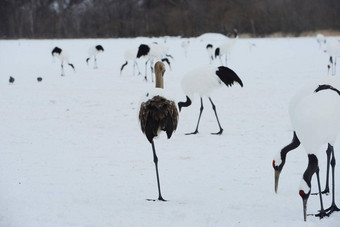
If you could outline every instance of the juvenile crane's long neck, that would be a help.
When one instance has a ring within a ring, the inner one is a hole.
[[[158,71],[160,72],[156,73],[156,88],[164,88],[163,79],[163,77],[162,72]]]
[[[158,88],[164,88],[163,79],[163,75],[165,71],[165,67],[163,63],[161,62],[157,62],[155,65],[155,69],[156,85],[155,83],[157,89]]]

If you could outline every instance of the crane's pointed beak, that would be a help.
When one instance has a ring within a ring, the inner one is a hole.
[[[303,210],[304,220],[306,223],[307,215],[307,199],[302,199],[303,201]]]
[[[278,189],[278,185],[279,181],[280,171],[279,170],[275,170],[275,193],[277,194]]]

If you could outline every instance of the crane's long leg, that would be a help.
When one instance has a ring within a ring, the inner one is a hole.
[[[332,157],[331,163],[332,169],[332,205],[327,209],[325,210],[329,213],[326,214],[330,215],[332,212],[336,211],[340,211],[340,209],[336,206],[335,201],[335,175],[334,177],[335,171],[335,167],[336,163],[334,154],[334,150],[333,146],[329,145],[331,147]]]
[[[62,60],[61,67],[61,76],[64,76],[64,71],[63,62]]]
[[[337,58],[335,56],[334,64],[333,68],[334,66],[334,74],[332,75],[336,75],[336,60]]]
[[[321,192],[324,194],[328,194],[329,192],[329,177],[330,161],[331,155],[333,147],[332,147],[329,143],[326,151],[327,157],[327,168],[326,179],[326,183],[324,191]]]
[[[145,63],[145,79],[147,82],[147,63],[148,63],[150,59],[148,59]]]
[[[315,216],[319,217],[321,219],[326,216],[328,216],[328,213],[327,215],[324,209],[322,197],[321,188],[319,174],[319,167],[317,167],[316,173],[318,186],[320,201],[320,208],[321,206],[319,213],[318,212]]]
[[[97,60],[95,55],[94,58],[94,69],[97,69],[98,68],[97,64]]]
[[[211,133],[211,134],[216,135],[221,135],[223,132],[223,130],[220,124],[216,110],[216,107],[212,101],[212,100],[209,96],[209,99],[212,105],[213,110],[214,110],[217,121],[218,124],[220,129],[219,132],[215,133]]]
[[[161,194],[160,183],[158,169],[158,158],[156,154],[155,145],[154,147],[154,143],[152,140],[152,143],[153,155],[155,166],[157,179],[158,189],[159,195],[158,200],[163,201],[167,201],[165,200],[164,200]]]
[[[329,174],[330,164],[330,160],[332,151],[332,147],[329,143],[326,151],[327,157],[327,167],[326,178],[326,182],[324,191],[320,192],[323,194],[328,194],[329,192]],[[312,193],[312,195],[318,195],[318,193]]]
[[[150,62],[151,72],[151,78],[153,83],[154,81],[153,76],[154,72],[154,68],[153,67],[154,64],[153,61],[154,63],[153,58]]]
[[[204,107],[203,108],[203,103],[202,96],[200,99],[201,103],[200,112],[197,124],[195,131],[190,133],[186,133],[185,135],[188,135],[197,134],[198,132],[199,123],[201,118],[201,115],[203,111]]]

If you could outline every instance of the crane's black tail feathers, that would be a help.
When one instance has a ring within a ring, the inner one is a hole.
[[[224,66],[220,66],[216,72],[216,74],[226,85],[227,86],[232,86],[234,83],[235,82],[239,83],[241,87],[243,87],[243,83],[236,73],[232,70],[229,68]]]

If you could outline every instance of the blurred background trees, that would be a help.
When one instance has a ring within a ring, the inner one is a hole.
[[[92,38],[154,36],[179,36],[190,37],[209,32],[215,32],[225,34],[236,27],[242,35],[247,33],[254,37],[263,36],[278,32],[298,35],[303,32],[329,29],[330,30],[340,31],[340,0],[334,0],[210,0],[0,0],[0,38]]]

